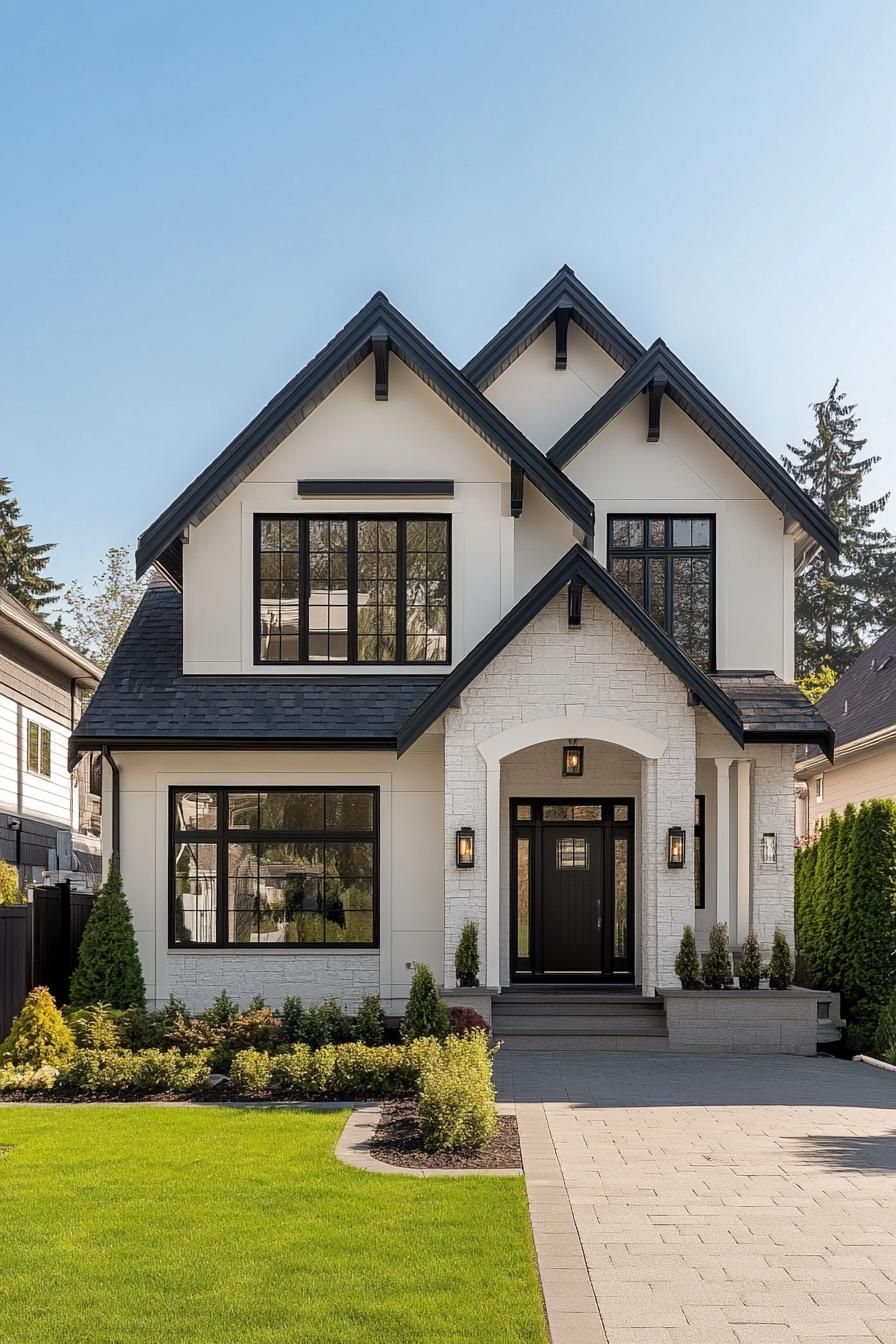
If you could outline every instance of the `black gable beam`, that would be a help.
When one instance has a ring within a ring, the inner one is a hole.
[[[511,516],[516,518],[521,516],[523,508],[524,480],[524,473],[522,467],[516,463],[511,463],[511,503],[510,508]]]
[[[378,326],[372,334],[371,340],[375,364],[375,400],[380,401],[388,401],[389,353],[389,337],[384,327]]]
[[[572,628],[581,627],[583,581],[579,578],[575,578],[570,581],[568,589],[568,626]]]
[[[667,380],[664,374],[659,373],[651,379],[647,386],[648,406],[648,418],[647,441],[653,443],[658,442],[660,438],[661,410],[662,399],[667,387]]]
[[[569,325],[572,314],[572,307],[568,302],[558,306],[555,316],[555,337],[556,341],[555,360],[555,370],[566,370],[568,353],[568,333]]]

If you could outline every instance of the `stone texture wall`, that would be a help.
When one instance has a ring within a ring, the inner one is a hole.
[[[793,947],[793,861],[795,824],[793,768],[796,750],[789,745],[757,744],[748,752],[754,762],[752,773],[751,858],[752,889],[751,918],[763,948],[770,948],[776,926],[781,926]],[[761,845],[763,832],[774,832],[777,836],[777,862],[774,866],[761,863]]]
[[[664,994],[670,1052],[682,1053],[791,1054],[813,1056],[817,1051],[817,1001],[830,996],[800,989],[779,992],[765,991],[673,991]]]
[[[460,704],[445,715],[445,905],[446,983],[453,984],[453,952],[464,921],[471,917],[486,929],[486,768],[477,746],[516,724],[565,715],[568,706],[580,707],[584,715],[612,719],[653,733],[665,739],[668,747],[659,761],[642,766],[642,814],[641,908],[642,978],[646,993],[670,978],[682,926],[693,919],[693,881],[692,852],[685,869],[673,872],[666,869],[664,837],[669,825],[689,825],[693,812],[695,768],[694,714],[682,684],[626,627],[586,590],[583,596],[581,627],[568,628],[566,594],[556,597],[463,693]],[[464,824],[476,828],[478,860],[474,870],[457,870],[453,860],[454,832]]]
[[[169,991],[186,1002],[190,1011],[199,1013],[209,1007],[223,989],[244,1008],[257,993],[271,1006],[278,1009],[286,996],[299,995],[305,1004],[319,1002],[333,995],[348,1011],[356,1011],[362,995],[379,992],[379,953],[279,954],[250,950],[244,952],[170,952],[167,957]]]

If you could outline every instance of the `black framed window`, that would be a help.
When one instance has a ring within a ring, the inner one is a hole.
[[[378,936],[378,790],[369,788],[177,789],[170,793],[170,906],[169,941],[172,946],[313,947],[377,947]]]
[[[705,795],[696,795],[695,800],[694,829],[694,903],[696,909],[705,909]]]
[[[656,622],[665,629],[694,663],[705,669],[715,667],[714,585],[715,581],[715,520],[713,516],[637,516],[611,516],[608,525],[608,565],[611,573]]]
[[[27,723],[27,768],[29,772],[40,775],[46,778],[51,778],[51,730],[29,719]]]
[[[293,515],[255,517],[255,662],[259,664],[429,664],[450,662],[450,516],[310,517]]]

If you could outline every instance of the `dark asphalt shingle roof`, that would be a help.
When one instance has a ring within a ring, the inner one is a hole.
[[[838,749],[896,724],[896,625],[883,634],[868,650],[857,659],[832,688],[817,703],[817,708],[835,729]],[[809,752],[805,759],[812,759],[816,753]]]
[[[376,676],[338,675],[281,675],[185,676],[182,671],[182,594],[164,583],[150,586],[72,738],[72,750],[130,739],[178,739],[224,741],[252,739],[286,742],[297,740],[394,742],[398,727],[438,684],[442,677],[411,674]]]
[[[747,737],[770,732],[784,739],[791,734],[798,741],[826,739],[833,748],[830,726],[826,719],[794,684],[784,681],[773,673],[761,672],[719,672],[712,677],[735,703],[740,711]]]

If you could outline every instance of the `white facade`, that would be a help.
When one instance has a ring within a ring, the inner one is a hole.
[[[415,961],[427,961],[444,984],[452,985],[454,950],[465,918],[479,924],[483,983],[505,987],[520,971],[513,954],[512,800],[630,800],[632,904],[625,930],[633,952],[621,978],[649,993],[675,981],[674,961],[683,926],[693,922],[702,946],[715,919],[724,920],[738,945],[752,923],[767,946],[778,924],[792,933],[792,742],[738,742],[665,659],[586,587],[579,626],[570,624],[565,589],[545,604],[465,682],[454,701],[401,756],[393,749],[271,748],[264,741],[226,750],[110,743],[118,769],[117,838],[151,1001],[163,1002],[171,992],[202,1009],[223,988],[244,1002],[258,992],[275,1005],[290,993],[313,1001],[334,994],[352,1008],[365,992],[378,992],[390,1009],[401,1008]],[[190,521],[183,544],[183,677],[279,678],[450,674],[582,537],[561,507],[526,478],[521,513],[513,517],[511,465],[477,429],[393,352],[386,401],[373,398],[374,356],[369,354],[236,483]],[[170,945],[171,789],[361,787],[380,790],[377,946],[362,949]],[[446,666],[257,665],[254,660],[255,582],[254,519],[262,514],[321,516],[444,514],[451,520],[451,662]],[[565,472],[594,505],[593,558],[606,563],[608,518],[614,514],[703,515],[714,519],[714,603],[716,668],[772,672],[787,682],[793,673],[793,529],[789,518],[679,406],[664,398],[659,441],[646,442],[646,398],[637,396],[568,462]],[[569,324],[567,368],[558,372],[551,324],[486,388],[486,396],[543,454],[613,385],[624,371],[576,322]],[[322,499],[301,494],[297,482],[318,479],[348,483],[452,481],[453,491],[440,497],[341,492]],[[703,797],[704,905],[695,910],[695,797]],[[561,750],[570,739],[584,745],[586,768],[578,779],[561,775]],[[466,826],[475,830],[476,862],[469,870],[455,865],[455,833]],[[112,770],[105,766],[104,849],[113,847]],[[667,835],[679,826],[686,834],[684,867],[668,866]],[[774,835],[774,862],[762,841]]]

